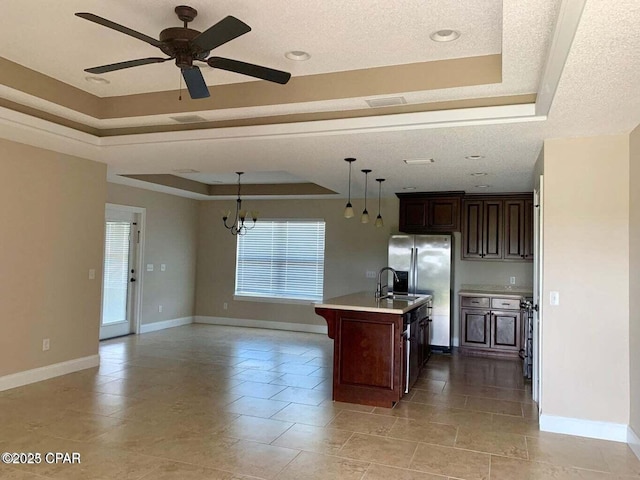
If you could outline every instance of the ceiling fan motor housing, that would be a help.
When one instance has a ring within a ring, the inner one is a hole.
[[[163,30],[160,34],[159,39],[162,43],[161,50],[170,57],[175,57],[177,66],[181,68],[191,68],[194,59],[203,60],[209,55],[209,51],[203,51],[191,41],[199,35],[199,31],[193,29],[180,27],[171,27]]]

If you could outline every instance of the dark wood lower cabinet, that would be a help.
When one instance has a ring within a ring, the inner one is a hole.
[[[403,327],[403,315],[388,314],[316,308],[316,312],[327,320],[329,336],[334,342],[333,400],[368,405],[390,407],[404,395],[403,361],[404,356]]]
[[[460,346],[462,353],[467,354],[510,357],[518,356],[522,345],[522,336],[523,314],[519,307],[520,299],[512,297],[504,298],[460,295]],[[474,304],[483,308],[473,308]]]
[[[381,313],[324,308],[315,308],[316,313],[325,318],[328,326],[328,335],[334,341],[333,400],[338,401],[391,408],[417,380],[422,366],[429,356],[429,317],[432,309],[421,306],[404,314]],[[410,326],[408,333],[404,323],[410,319]]]

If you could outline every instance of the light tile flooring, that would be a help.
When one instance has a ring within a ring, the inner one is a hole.
[[[0,452],[80,452],[81,464],[0,465],[0,479],[104,479],[133,480],[269,479],[426,480],[640,479],[640,463],[625,444],[538,432],[535,406],[530,401],[530,389],[522,380],[519,362],[451,356],[432,356],[413,391],[392,409],[333,403],[331,397],[332,341],[323,335],[199,325],[192,325],[101,343],[101,368],[87,370],[0,393]]]

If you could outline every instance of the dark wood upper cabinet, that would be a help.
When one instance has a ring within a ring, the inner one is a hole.
[[[524,259],[525,237],[524,227],[525,213],[525,204],[524,200],[505,200],[504,205],[505,214],[504,235],[504,259]]]
[[[528,260],[532,260],[534,255],[534,211],[535,207],[532,199],[525,200],[524,215],[524,258]]]
[[[531,195],[523,194],[479,196],[470,195],[464,198],[463,202],[462,259],[497,260],[526,260],[531,261],[533,257],[533,203]]]
[[[463,200],[463,242],[462,259],[502,259],[502,212],[503,204],[502,200],[476,198]]]
[[[397,193],[400,200],[399,231],[407,233],[427,233],[434,232],[439,233],[460,231],[460,211],[463,192],[443,192],[441,193],[427,193],[409,194]]]

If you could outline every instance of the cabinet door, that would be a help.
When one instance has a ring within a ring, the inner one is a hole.
[[[480,200],[464,200],[463,205],[462,252],[462,258],[482,258],[483,252],[482,248],[483,244],[483,202]]]
[[[520,351],[521,323],[521,312],[507,311],[491,311],[491,348],[502,350]]]
[[[460,230],[459,212],[460,206],[460,198],[456,197],[435,197],[429,199],[429,205],[428,230],[434,232],[454,232]]]
[[[524,258],[531,261],[533,260],[534,250],[533,243],[534,245],[534,209],[533,198],[525,201],[524,210]]]
[[[425,231],[428,220],[428,201],[425,199],[400,199],[400,211],[399,228],[401,232],[418,233]]]
[[[525,213],[525,200],[504,200],[504,259],[514,259],[521,260],[525,258],[525,233],[524,229]]]
[[[503,204],[502,200],[485,200],[483,203],[483,251],[481,255],[483,259],[501,259],[503,255],[502,249],[503,229],[502,231],[503,222],[502,218],[503,212]]]
[[[464,346],[490,348],[490,334],[489,321],[490,313],[488,310],[468,309],[461,309],[461,345]]]

